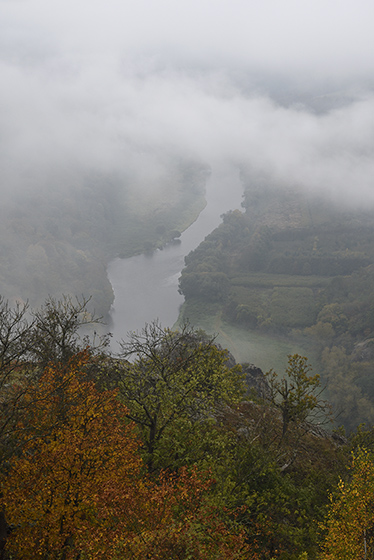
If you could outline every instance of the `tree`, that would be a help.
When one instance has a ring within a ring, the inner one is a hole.
[[[227,359],[227,352],[220,349],[214,344],[214,339],[209,339],[186,324],[180,331],[172,331],[161,327],[156,321],[148,325],[139,333],[132,333],[129,343],[122,342],[121,362],[115,363],[115,372],[121,396],[129,410],[129,418],[139,426],[146,453],[146,461],[151,470],[154,466],[156,449],[160,443],[181,419],[190,419],[197,424],[212,414],[214,407],[221,403],[237,403],[244,391],[240,365],[230,368],[226,365]]]
[[[225,300],[229,294],[230,290],[230,283],[227,275],[222,271],[212,271],[184,272],[182,275],[179,282],[179,292],[187,297],[193,297],[203,299],[214,302]]]
[[[74,357],[67,367],[50,365],[34,386],[29,388],[23,398],[26,412],[18,425],[17,435],[21,451],[9,461],[9,471],[2,476],[2,504],[6,511],[7,521],[17,527],[10,538],[10,549],[16,551],[20,558],[43,558],[48,554],[53,558],[71,558],[71,551],[83,547],[91,526],[95,526],[99,491],[120,478],[122,485],[129,485],[139,472],[141,464],[140,457],[136,455],[137,443],[132,426],[125,423],[126,410],[117,400],[113,392],[97,392],[93,383],[85,380],[81,370],[89,358],[85,353]]]
[[[117,492],[115,495],[114,506],[116,510],[116,518],[119,522],[120,530],[117,552],[120,558],[170,560],[188,560],[192,558],[199,560],[258,560],[257,545],[250,546],[246,542],[245,533],[236,521],[235,514],[230,517],[221,509],[209,503],[206,498],[213,481],[207,474],[201,473],[195,468],[190,471],[182,467],[177,474],[163,472],[155,479],[144,476],[146,484],[141,486],[137,494],[137,504],[129,514],[128,505]],[[121,528],[124,518],[128,524]],[[103,530],[103,539],[107,538]]]
[[[324,389],[320,384],[320,375],[309,376],[308,374],[311,370],[306,357],[295,354],[288,356],[288,366],[286,370],[286,376],[280,380],[274,371],[270,370],[267,374],[270,389],[270,393],[268,399],[280,412],[282,420],[282,439],[284,438],[291,423],[301,425],[306,422],[321,422],[326,420],[326,415],[330,414],[331,408],[327,401],[321,399],[321,395]]]
[[[336,440],[322,430],[306,432],[305,428],[292,427],[287,437],[280,444],[281,420],[272,404],[256,401],[243,401],[237,410],[226,408],[222,411],[222,423],[218,428],[221,433],[224,426],[233,439],[225,444],[224,450],[212,456],[212,473],[216,481],[214,489],[216,503],[224,504],[228,509],[246,506],[238,519],[247,532],[247,542],[256,541],[263,558],[278,558],[284,560],[299,560],[300,553],[307,551],[308,557],[315,559],[319,546],[319,525],[324,518],[329,492],[336,486],[339,475],[345,468],[345,454],[337,451]]]
[[[82,328],[100,323],[100,319],[88,311],[89,298],[73,299],[69,296],[64,296],[59,300],[49,297],[41,308],[32,312],[33,322],[30,338],[31,346],[30,351],[32,358],[43,367],[47,366],[49,362],[66,362],[75,354],[90,344],[91,352],[104,348],[108,345],[107,337],[99,338],[94,331],[95,340],[90,340],[88,336],[82,336]]]
[[[34,322],[30,317],[28,304],[16,303],[15,307],[10,306],[8,301],[4,300],[0,295],[0,389],[3,390],[8,380],[9,376],[19,367],[20,363],[26,359],[30,350],[30,332],[33,328]]]
[[[15,307],[11,307],[7,301],[0,297],[0,396],[1,400],[0,419],[0,465],[9,451],[9,435],[13,430],[18,418],[19,401],[31,376],[26,376],[22,384],[13,382],[13,378],[18,378],[22,370],[26,369],[27,360],[29,356],[31,345],[30,334],[35,322],[29,317],[29,309],[27,304],[17,303]]]
[[[326,535],[323,545],[322,560],[349,560],[365,559],[374,558],[374,465],[372,456],[366,451],[362,449],[352,456],[352,477],[350,482],[340,481],[337,491],[331,498],[331,504],[324,527]]]
[[[49,297],[41,308],[34,310],[30,309],[28,303],[17,303],[13,308],[0,295],[0,390],[5,385],[10,374],[28,362],[44,367],[50,362],[67,362],[69,358],[89,344],[92,352],[106,347],[108,342],[107,337],[100,338],[96,335],[94,341],[87,336],[82,336],[82,328],[100,323],[100,319],[88,311],[89,298],[73,299],[69,296],[64,296],[59,300]]]
[[[23,440],[22,451],[9,461],[8,471],[1,476],[1,505],[5,510],[8,522],[14,527],[7,544],[7,550],[21,560],[41,559],[60,560],[131,558],[135,560],[176,558],[182,560],[193,557],[199,560],[257,558],[245,541],[243,532],[236,526],[235,521],[229,522],[218,509],[206,503],[206,496],[213,481],[207,474],[181,469],[177,475],[162,474],[153,480],[143,471],[133,424],[126,421],[127,409],[116,397],[116,391],[100,391],[85,377],[84,366],[88,359],[87,351],[73,357],[67,365],[50,365],[23,398],[36,404],[19,424],[18,438]]]
[[[0,397],[1,401],[0,418],[0,468],[13,451],[14,438],[13,434],[16,429],[18,420],[26,414],[24,395],[37,376],[41,374],[49,362],[61,362],[68,363],[70,357],[88,345],[89,337],[81,337],[81,328],[87,325],[96,324],[99,320],[87,312],[88,299],[73,299],[64,295],[60,301],[48,297],[44,306],[37,310],[31,310],[27,303],[18,303],[12,308],[6,300],[0,297]],[[107,343],[106,338],[95,338],[96,345],[90,347],[90,354],[97,354]]]

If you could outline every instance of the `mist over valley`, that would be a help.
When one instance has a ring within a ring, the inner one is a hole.
[[[47,559],[170,560],[351,560],[374,557],[374,138],[374,5],[366,0],[262,0],[64,0],[0,0],[0,559],[9,560]]]
[[[230,198],[230,180],[211,180],[226,169],[242,181],[244,207],[228,205],[221,213],[236,209],[243,217],[227,215],[214,241],[198,271],[191,271],[193,257],[188,257],[179,287],[186,299],[180,318],[193,320],[221,337],[221,342],[243,360],[260,362],[262,368],[285,363],[287,353],[294,348],[314,354],[317,367],[322,369],[322,353],[302,329],[312,329],[326,305],[343,305],[345,316],[356,316],[353,303],[371,308],[370,279],[358,303],[352,295],[349,313],[345,297],[325,288],[332,279],[370,278],[372,262],[371,242],[374,195],[374,112],[372,38],[370,23],[374,12],[368,2],[314,2],[312,7],[290,0],[281,4],[268,0],[260,4],[245,1],[159,2],[78,2],[52,6],[44,0],[0,1],[0,150],[1,192],[0,291],[11,303],[28,301],[32,307],[40,306],[48,295],[59,298],[62,294],[91,297],[90,306],[114,328],[120,316],[106,268],[115,259],[146,255],[151,283],[160,249],[182,239],[181,235],[203,210],[208,187],[211,206],[223,196]],[[355,346],[371,339],[371,323],[356,329],[343,351],[356,356]],[[170,276],[177,302],[183,302],[176,282],[183,265]],[[140,324],[130,311],[122,329],[132,330]],[[281,298],[291,307],[299,301],[302,321],[295,310],[279,308]],[[236,218],[241,238],[230,240]],[[228,250],[232,262],[216,257]],[[295,236],[308,241],[295,246]],[[203,299],[196,313],[195,298]],[[126,294],[126,280],[118,280]],[[293,276],[293,281],[282,278],[273,275]],[[127,336],[118,329],[115,338]],[[134,285],[142,286],[140,274]],[[332,334],[330,347],[337,342]]]

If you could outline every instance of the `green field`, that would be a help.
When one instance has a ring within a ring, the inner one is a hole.
[[[256,188],[249,180],[245,201],[245,213],[238,210],[226,213],[221,224],[186,258],[186,266],[181,275],[180,287],[186,301],[180,316],[210,333],[217,333],[217,340],[231,351],[239,362],[251,362],[265,370],[272,368],[280,373],[284,370],[288,354],[297,353],[307,356],[315,372],[320,373],[339,421],[349,432],[360,423],[374,424],[374,352],[370,343],[374,337],[374,224],[372,211],[348,208],[289,189]]]
[[[261,288],[266,287],[266,288],[279,286],[286,287],[301,287],[318,288],[326,286],[329,281],[329,279],[325,277],[313,276],[303,276],[276,274],[268,274],[259,272],[257,273],[248,273],[230,277],[230,281],[233,286],[240,286],[254,288],[260,287]]]
[[[209,334],[217,335],[217,342],[223,347],[228,349],[234,356],[237,362],[242,363],[248,362],[260,367],[264,372],[273,369],[281,373],[287,365],[287,355],[296,353],[307,356],[314,370],[318,373],[318,363],[316,353],[305,340],[297,341],[278,335],[266,333],[261,333],[257,330],[251,330],[247,328],[233,325],[222,320],[222,313],[218,305],[208,305],[194,304],[184,304],[181,311],[179,322],[188,321],[197,328],[201,328]]]

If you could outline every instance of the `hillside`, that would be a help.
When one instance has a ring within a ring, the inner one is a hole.
[[[241,175],[245,186],[244,212],[230,212],[223,217],[223,222],[188,258],[179,284],[186,300],[180,319],[188,319],[212,332],[216,331],[239,359],[253,362],[262,367],[278,367],[288,353],[297,351],[310,356],[315,371],[321,372],[329,396],[339,417],[338,422],[351,429],[361,422],[374,423],[374,385],[372,379],[374,368],[374,296],[372,290],[374,279],[374,219],[371,211],[338,206],[326,197],[307,195],[298,188],[275,185],[244,170]],[[263,359],[266,354],[271,354],[272,360]]]
[[[329,421],[329,405],[320,395],[320,379],[311,374],[307,359],[297,355],[290,357],[286,377],[269,375],[266,379],[259,370],[239,364],[209,336],[187,325],[178,331],[163,328],[156,321],[133,334],[114,358],[102,344],[89,347],[80,327],[92,322],[86,312],[86,301],[48,299],[40,309],[29,314],[27,307],[13,308],[0,299],[0,384],[1,394],[0,425],[0,509],[0,554],[3,560],[41,558],[129,559],[264,560],[270,558],[282,560],[323,559],[319,554],[324,539],[319,530],[330,508],[329,497],[341,478],[350,481],[347,469],[351,463],[351,452],[361,445],[373,449],[373,432],[361,430],[349,440],[339,434],[328,434],[320,424]],[[353,537],[361,535],[352,523]]]
[[[196,217],[204,205],[204,193],[207,168],[196,161],[168,161],[163,174],[151,181],[143,182],[138,178],[85,172],[81,169],[57,170],[41,173],[35,180],[36,184],[29,188],[30,178],[25,177],[25,183],[20,192],[4,200],[0,212],[1,217],[0,230],[0,294],[11,301],[28,301],[32,307],[40,306],[48,295],[60,298],[62,293],[77,296],[92,297],[90,306],[100,315],[107,317],[113,298],[112,288],[107,277],[106,267],[110,259],[119,256],[130,256],[162,245],[188,226]]]

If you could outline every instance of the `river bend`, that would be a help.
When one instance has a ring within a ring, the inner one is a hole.
[[[180,307],[184,300],[183,296],[178,293],[178,279],[184,266],[184,257],[201,243],[207,235],[221,223],[221,215],[229,210],[240,209],[242,199],[243,189],[237,169],[216,169],[212,173],[207,183],[206,192],[207,205],[195,221],[182,235],[178,244],[169,244],[162,250],[158,250],[150,255],[139,255],[124,259],[116,258],[108,266],[108,277],[113,287],[115,299],[111,311],[113,342],[113,350],[116,350],[117,341],[125,339],[130,331],[139,331],[146,325],[157,318],[164,327],[172,327],[178,317]]]

